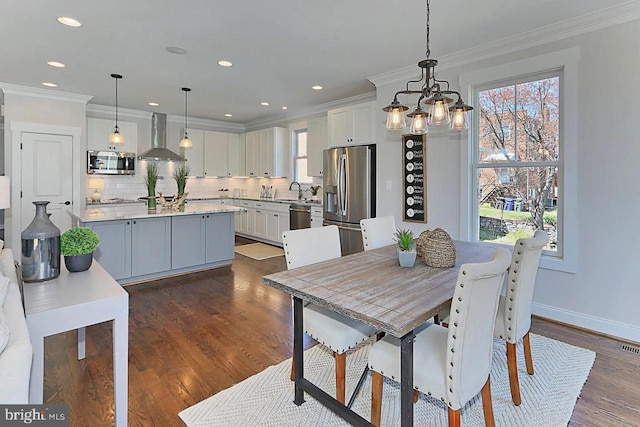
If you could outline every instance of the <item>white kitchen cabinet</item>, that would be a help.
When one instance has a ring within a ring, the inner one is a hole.
[[[374,102],[370,102],[336,109],[328,111],[328,133],[330,146],[338,146],[364,144],[374,143]]]
[[[131,230],[131,254],[132,276],[139,276],[171,270],[171,217],[158,217],[156,218],[133,219]]]
[[[313,228],[318,227],[322,227],[323,225],[323,208],[321,207],[311,207],[311,227]]]
[[[245,176],[245,139],[244,135],[238,134],[228,134],[228,161],[227,176]]]
[[[255,202],[254,204],[255,208],[254,213],[254,230],[253,234],[257,237],[262,238],[266,238],[266,224],[267,218],[265,204],[260,202]]]
[[[113,150],[123,152],[137,153],[138,149],[137,144],[137,123],[132,122],[118,121],[119,130],[124,139],[124,143],[112,145],[109,141],[109,135],[114,132],[115,120],[94,118],[87,118],[87,144],[88,150]]]
[[[228,172],[228,133],[209,131],[205,131],[204,134],[205,141],[204,148],[204,173],[206,177],[227,176]]]
[[[188,129],[188,135],[192,142],[192,148],[180,148],[180,154],[187,160],[186,164],[190,169],[189,176],[204,177],[204,131],[196,129]],[[185,134],[183,127],[181,135]]]
[[[325,117],[318,118],[309,120],[307,126],[307,175],[310,176],[323,177],[323,152],[327,147],[327,118]]]
[[[287,142],[288,129],[279,127],[270,128],[245,133],[246,154],[245,152],[246,166],[246,175],[253,177],[275,177],[286,176],[288,171]]]

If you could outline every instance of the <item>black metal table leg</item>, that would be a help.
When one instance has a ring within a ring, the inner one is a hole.
[[[366,379],[367,375],[369,371],[368,365],[366,365],[363,372],[349,401],[347,405],[348,408],[351,408],[356,399],[358,394]]]
[[[412,331],[401,338],[401,427],[413,427],[413,341],[415,337],[413,331]]]
[[[297,297],[293,297],[294,339],[294,368],[295,390],[295,397],[294,402],[296,405],[300,405],[304,403],[304,392],[299,383],[304,376],[303,349],[303,303],[301,299]]]

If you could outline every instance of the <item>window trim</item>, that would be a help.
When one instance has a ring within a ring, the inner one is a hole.
[[[301,184],[312,184],[313,182],[312,177],[308,177],[312,180],[306,181],[299,181],[298,175],[297,164],[296,160],[301,159],[308,159],[308,154],[304,156],[298,156],[298,140],[300,133],[307,133],[307,146],[308,144],[308,130],[306,126],[303,128],[298,128],[293,131],[293,138],[292,163],[292,179],[299,182]],[[307,148],[308,151],[308,145]]]
[[[461,74],[460,79],[461,92],[466,93],[468,99],[473,99],[476,91],[501,81],[513,81],[560,70],[560,100],[562,107],[562,116],[560,126],[560,158],[561,166],[558,178],[563,200],[558,213],[564,219],[572,217],[572,221],[563,221],[561,230],[562,252],[561,256],[543,256],[540,263],[541,268],[575,273],[577,269],[577,255],[579,246],[577,227],[577,157],[578,135],[578,64],[580,57],[580,48],[571,48]],[[473,145],[475,125],[468,130],[467,143],[461,146],[460,231],[461,239],[470,240],[474,237],[473,228],[478,205],[472,202],[472,194],[475,198],[474,150]],[[474,124],[478,120],[474,113]]]

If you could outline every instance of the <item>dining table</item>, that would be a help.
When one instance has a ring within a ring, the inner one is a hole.
[[[371,426],[370,422],[337,400],[304,377],[303,350],[303,303],[312,303],[364,323],[400,339],[401,365],[401,427],[413,426],[413,350],[414,330],[450,304],[461,264],[487,262],[492,259],[496,246],[480,242],[454,241],[456,252],[456,264],[447,268],[438,268],[427,266],[418,258],[413,268],[400,268],[395,244],[264,276],[263,283],[291,295],[293,299],[295,404],[301,405],[305,402],[303,393],[307,393],[353,426]]]

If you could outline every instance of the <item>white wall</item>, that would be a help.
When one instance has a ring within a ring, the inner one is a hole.
[[[578,222],[577,272],[569,273],[545,269],[540,269],[534,300],[534,312],[546,317],[640,342],[640,317],[639,254],[640,229],[637,218],[640,211],[640,197],[637,190],[640,174],[637,163],[640,158],[640,132],[636,123],[639,116],[640,82],[637,76],[640,65],[640,21],[636,21],[446,71],[437,76],[449,80],[455,88],[460,74],[572,47],[580,48],[580,61],[578,65],[578,130],[577,188],[568,188],[564,191],[577,193],[578,207],[576,215],[566,220]],[[457,140],[454,134],[429,133],[427,145],[428,224],[401,223],[401,132],[389,132],[384,127],[385,112],[377,115],[379,215],[394,214],[399,226],[421,231],[427,228],[442,227],[455,238],[460,237],[460,204],[461,148],[467,139]],[[377,106],[380,110],[391,101],[394,93],[404,87],[404,81],[377,87]],[[386,190],[386,180],[391,182],[392,190]]]

